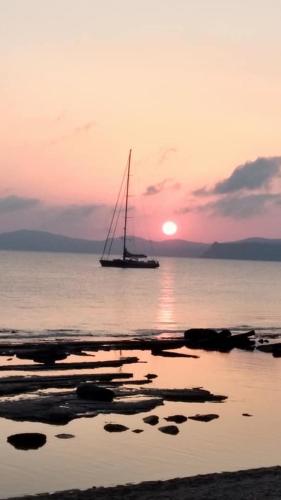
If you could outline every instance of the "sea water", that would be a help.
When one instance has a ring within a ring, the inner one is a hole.
[[[193,351],[182,347],[181,352],[196,354],[199,358],[163,358],[146,351],[123,351],[121,355],[137,355],[142,363],[116,369],[133,372],[135,378],[143,378],[149,371],[158,374],[152,386],[166,388],[203,387],[215,393],[229,396],[225,403],[191,403],[168,402],[152,411],[161,418],[159,425],[165,425],[164,417],[175,414],[190,416],[199,413],[216,413],[220,417],[209,424],[190,420],[178,426],[181,432],[176,436],[165,435],[142,421],[145,414],[129,415],[100,415],[94,418],[77,419],[64,426],[52,426],[40,423],[20,422],[0,419],[0,498],[39,492],[163,479],[206,473],[275,465],[280,464],[281,437],[280,433],[281,397],[280,385],[281,359],[258,351],[252,352],[234,350],[228,353]],[[198,259],[161,259],[161,267],[157,270],[122,270],[100,268],[97,256],[64,254],[1,252],[0,257],[0,312],[1,342],[27,341],[69,337],[74,338],[167,336],[181,335],[184,329],[190,327],[232,327],[235,332],[255,327],[259,336],[279,337],[280,331],[281,264],[276,263],[208,260]],[[20,432],[44,432],[47,436],[47,444],[39,450],[22,451],[14,449],[7,441],[8,435]],[[107,433],[103,428],[107,422],[122,423],[130,429],[122,434]],[[119,351],[96,353],[95,359],[119,359]],[[60,433],[74,434],[74,439],[62,440],[55,436]],[[1,376],[22,375],[22,372],[2,371]],[[8,361],[1,356],[1,364],[21,363],[19,359]],[[136,428],[144,429],[142,435],[130,432]]]
[[[103,268],[99,265],[98,256],[93,255],[23,252],[0,252],[0,328],[2,337],[9,336],[9,330],[13,330],[12,337],[55,336],[88,336],[151,335],[163,332],[178,332],[190,327],[231,327],[235,329],[255,328],[277,334],[281,325],[281,263],[173,258],[161,258],[159,269],[125,269]]]

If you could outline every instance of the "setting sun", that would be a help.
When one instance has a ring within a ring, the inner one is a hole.
[[[178,229],[178,228],[176,223],[172,221],[166,221],[162,226],[162,230],[165,235],[170,236],[175,235]]]

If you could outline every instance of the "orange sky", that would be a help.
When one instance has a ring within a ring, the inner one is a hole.
[[[192,191],[208,185],[210,190],[215,184],[229,177],[237,166],[254,161],[259,157],[270,158],[280,155],[281,98],[280,27],[281,3],[276,0],[263,1],[183,0],[80,0],[51,0],[43,3],[36,0],[1,0],[1,54],[0,191],[0,231],[24,227],[52,230],[71,235],[100,238],[105,235],[111,206],[114,202],[129,149],[133,148],[133,178],[134,204],[137,208],[136,232],[145,235],[138,222],[144,212],[149,214],[149,231],[153,239],[162,238],[161,223],[166,219],[174,219],[179,225],[178,237],[194,240],[208,241],[236,238],[253,235],[281,237],[276,219],[280,216],[279,201],[260,200],[256,213],[227,214],[208,209],[198,209],[207,199],[194,198]],[[271,192],[278,193],[278,173],[271,180],[250,191],[241,188],[238,197]],[[148,186],[159,186],[159,193],[148,196],[142,196]],[[67,221],[60,213],[68,209]],[[31,206],[27,203],[30,198],[38,201]],[[84,213],[81,207],[93,207]]]

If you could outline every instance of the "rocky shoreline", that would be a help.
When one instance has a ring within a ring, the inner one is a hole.
[[[63,491],[51,494],[45,493],[37,495],[10,498],[10,500],[106,500],[123,500],[127,498],[131,500],[207,500],[250,500],[263,500],[266,498],[270,500],[280,500],[281,494],[281,466],[274,466],[276,467],[253,469],[234,472],[227,472],[210,474],[184,478],[179,478],[170,480],[145,482],[135,485],[116,486],[107,488],[101,487],[88,489],[84,491],[78,490],[73,490]]]

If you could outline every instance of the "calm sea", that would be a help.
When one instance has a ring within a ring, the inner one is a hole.
[[[9,329],[14,330],[11,337],[56,336],[71,336],[150,335],[166,332],[178,332],[190,327],[231,327],[236,329],[255,328],[273,333],[281,327],[281,263],[191,259],[161,258],[161,268],[155,270],[123,269],[107,269],[99,267],[98,256],[91,255],[19,252],[0,252],[0,338],[10,336]]]
[[[165,425],[164,417],[179,413],[188,416],[198,413],[217,413],[220,417],[209,424],[190,420],[179,426],[180,431],[177,436],[165,435],[142,421],[145,414],[129,415],[100,415],[94,418],[81,418],[59,427],[39,423],[21,422],[0,419],[0,498],[31,493],[163,479],[227,470],[236,470],[280,464],[281,435],[280,430],[281,400],[281,359],[258,351],[252,352],[234,350],[230,353],[208,352],[197,350],[198,359],[182,358],[163,358],[144,351],[134,352],[142,362],[129,367],[135,378],[141,379],[149,371],[158,375],[151,385],[164,388],[204,387],[215,393],[229,396],[224,404],[208,403],[203,404],[168,402],[151,412],[160,416],[160,424]],[[161,259],[161,267],[157,270],[122,270],[100,268],[97,256],[42,253],[16,253],[0,252],[0,341],[41,338],[128,336],[143,336],[163,334],[177,334],[191,326],[231,327],[237,331],[255,327],[260,335],[279,335],[281,331],[281,263],[223,261],[191,259]],[[47,444],[39,450],[22,451],[14,449],[7,441],[8,435],[20,432],[44,432],[47,436]],[[106,422],[116,422],[129,426],[129,431],[119,434],[106,433],[103,429]],[[117,359],[120,351],[96,353],[95,359]],[[74,434],[74,439],[60,440],[55,436],[61,432]],[[1,365],[17,363],[21,360],[8,360],[1,356]],[[22,375],[22,372],[1,371],[1,376]],[[136,428],[144,429],[141,435],[130,431]],[[241,413],[250,413],[253,417],[244,417]],[[124,356],[134,353],[123,351]]]

